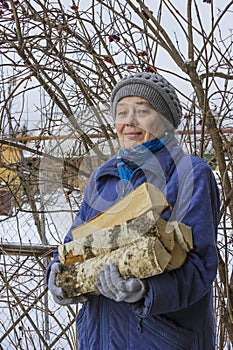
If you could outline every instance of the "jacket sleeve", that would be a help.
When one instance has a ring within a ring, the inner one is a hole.
[[[149,291],[145,299],[144,304],[134,308],[136,313],[141,317],[145,317],[149,315],[155,315],[177,311],[188,307],[201,299],[212,287],[212,283],[216,275],[218,263],[216,244],[217,229],[219,216],[219,197],[217,185],[212,171],[206,162],[194,162],[193,170],[193,177],[187,169],[182,185],[179,197],[179,205],[181,209],[189,202],[187,210],[182,220],[182,222],[191,227],[193,236],[194,245],[194,249],[189,253],[185,263],[178,269],[160,274],[147,279],[149,286]],[[192,188],[191,199],[188,194],[190,188]]]

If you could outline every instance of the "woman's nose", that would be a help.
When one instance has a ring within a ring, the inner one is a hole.
[[[125,122],[125,124],[132,126],[136,126],[137,124],[137,120],[136,113],[134,109],[135,108],[130,108],[130,110],[128,112]]]

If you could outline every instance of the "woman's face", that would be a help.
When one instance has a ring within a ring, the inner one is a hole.
[[[117,132],[120,144],[122,148],[129,148],[138,145],[155,138],[163,136],[165,131],[165,126],[160,116],[148,102],[144,99],[140,97],[134,96],[130,96],[121,99],[117,104],[116,109],[116,116],[115,125]]]

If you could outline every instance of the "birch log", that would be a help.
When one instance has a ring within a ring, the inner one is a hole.
[[[109,232],[105,230],[96,233],[88,248],[89,254],[83,245],[78,241],[73,241],[60,246],[60,259],[65,262],[64,268],[62,274],[57,275],[57,285],[62,287],[66,292],[68,296],[72,296],[84,294],[96,294],[96,289],[95,284],[97,280],[98,272],[104,264],[115,263],[118,267],[119,271],[123,278],[135,277],[138,278],[146,278],[164,272],[164,270],[171,270],[180,267],[185,261],[187,257],[187,253],[192,249],[192,235],[190,227],[175,221],[168,223],[160,218],[155,220],[157,220],[156,225],[151,227],[152,223],[155,224],[153,220],[153,211],[147,213],[143,215],[144,228],[142,235],[140,230],[136,230],[137,225],[134,220],[138,220],[139,218],[133,220],[129,226],[125,225],[118,227],[118,243],[122,246],[112,245],[111,239],[105,243],[106,249],[101,248]],[[93,246],[93,242],[98,242],[101,247],[99,249]],[[147,232],[143,232],[149,229]]]
[[[131,244],[139,240],[144,236],[153,233],[153,235],[159,237],[165,248],[170,252],[172,251],[174,244],[174,224],[167,223],[166,221],[158,217],[157,213],[153,210],[151,210],[137,218],[128,221],[116,226],[99,230],[94,233],[76,240],[63,244],[58,247],[59,259],[65,265],[77,262],[82,262],[91,258],[106,254],[120,247],[123,247]]]
[[[126,279],[131,277],[144,278],[163,272],[171,259],[171,256],[157,237],[153,236],[143,236],[139,241],[135,242],[130,245],[123,247],[117,249],[104,255],[89,259],[83,262],[65,266],[62,274],[57,274],[57,285],[64,289],[69,297],[85,294],[96,294],[97,292],[95,285],[98,277],[98,271],[106,264],[115,263],[118,267],[118,269],[122,277]]]
[[[171,209],[170,205],[167,201],[163,193],[156,187],[150,183],[145,182],[113,205],[104,212],[98,215],[89,221],[80,226],[73,229],[72,233],[74,241],[82,237],[86,237],[96,232],[100,229],[104,229],[117,226],[130,221],[139,217],[150,210],[153,210],[157,215],[157,219],[165,211]]]

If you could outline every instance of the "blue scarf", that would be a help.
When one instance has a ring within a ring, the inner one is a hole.
[[[117,166],[120,178],[126,185],[130,180],[132,176],[134,170],[142,166],[145,162],[147,160],[152,156],[152,154],[158,151],[164,147],[171,139],[174,135],[173,133],[169,133],[169,134],[161,138],[156,138],[148,141],[144,143],[128,149],[123,149],[125,148],[120,149],[117,158]]]

